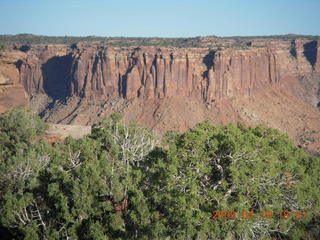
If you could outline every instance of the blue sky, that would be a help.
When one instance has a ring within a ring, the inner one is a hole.
[[[293,33],[297,34],[320,35],[320,0],[161,0],[155,1],[147,0],[16,0],[0,0],[0,34],[9,34],[28,33],[53,36],[87,36],[91,35],[102,36],[171,37],[188,37],[214,35],[221,36],[273,35]]]

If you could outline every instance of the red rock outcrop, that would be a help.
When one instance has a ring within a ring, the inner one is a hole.
[[[274,41],[264,42],[264,46],[257,46],[246,49],[238,49],[228,48],[216,50],[210,50],[203,48],[188,49],[147,47],[135,48],[119,48],[79,44],[73,49],[58,45],[32,49],[28,53],[28,57],[22,64],[20,68],[21,76],[21,81],[29,94],[40,92],[45,93],[55,98],[75,96],[83,98],[98,99],[106,99],[112,97],[154,99],[191,96],[209,102],[218,99],[240,95],[249,95],[258,90],[268,87],[275,88],[288,87],[290,92],[301,95],[300,87],[304,87],[297,81],[304,76],[320,73],[320,61],[317,57],[320,53],[319,42],[315,41],[298,40],[293,43],[286,41]],[[300,90],[295,92],[294,88]]]
[[[20,66],[19,65],[21,83],[30,96],[39,93],[43,93],[48,95],[54,98],[66,96],[66,90],[64,89],[68,87],[69,68],[70,63],[68,54],[70,51],[69,47],[62,45],[51,45],[47,46],[35,46],[31,47],[29,51],[26,52],[27,56],[25,60],[21,61]]]
[[[28,106],[29,99],[28,96],[20,84],[20,79],[19,72],[16,66],[18,61],[25,58],[25,53],[18,51],[0,51],[0,113],[7,111],[7,110],[21,106]]]
[[[208,101],[238,94],[249,94],[257,88],[262,88],[266,86],[279,83],[280,78],[276,60],[272,51],[266,48],[249,50],[240,50],[228,49],[216,51],[208,51],[208,49],[162,49],[152,48],[126,49],[105,48],[99,49],[92,47],[73,54],[73,61],[70,94],[72,96],[101,98],[116,97],[132,98],[137,97],[149,99],[192,96]]]
[[[71,47],[64,45],[40,45],[30,46],[14,64],[9,65],[14,68],[9,71],[11,75],[1,75],[4,68],[0,71],[0,80],[4,83],[11,81],[16,82],[20,72],[20,81],[26,91],[32,99],[32,108],[36,111],[47,121],[57,123],[91,125],[114,111],[122,112],[127,120],[136,120],[161,134],[170,129],[184,130],[203,120],[208,119],[220,124],[241,120],[252,125],[262,123],[286,132],[300,143],[304,139],[315,140],[308,143],[315,151],[320,152],[320,136],[316,135],[320,130],[319,120],[320,112],[315,106],[319,105],[320,67],[320,41],[301,39],[291,40],[253,39],[247,42],[248,46],[235,46],[236,40],[230,40],[227,47],[203,48],[109,47],[100,44],[86,43],[79,43]],[[2,98],[9,95],[0,94]],[[2,62],[1,67],[7,65]]]

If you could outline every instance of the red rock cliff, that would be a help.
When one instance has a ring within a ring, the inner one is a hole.
[[[113,97],[154,99],[184,96],[192,96],[208,102],[217,99],[239,95],[249,95],[260,89],[268,87],[277,88],[295,85],[298,79],[308,74],[315,74],[320,72],[320,62],[318,57],[320,53],[319,42],[315,41],[297,40],[293,43],[286,41],[264,42],[262,47],[259,42],[253,44],[254,48],[242,49],[227,48],[216,50],[210,50],[202,48],[163,48],[159,49],[155,47],[127,48],[119,48],[79,44],[73,49],[62,46],[53,46],[39,47],[29,50],[27,59],[20,66],[21,81],[29,94],[40,92],[45,93],[54,98],[73,96],[102,99]]]
[[[158,48],[154,47],[126,48],[108,47],[91,43],[79,43],[71,47],[63,45],[37,45],[22,48],[25,52],[13,51],[0,59],[0,112],[28,102],[20,82],[31,98],[31,107],[47,121],[57,123],[90,125],[98,121],[101,117],[106,116],[115,111],[123,113],[126,120],[135,120],[161,134],[168,130],[183,131],[201,121],[209,119],[218,124],[240,121],[254,125],[263,123],[287,133],[301,145],[313,151],[320,152],[320,140],[319,109],[313,106],[319,106],[320,66],[320,42],[303,39],[290,40],[254,39],[245,46],[232,47],[232,42],[226,47],[212,49],[206,48]],[[8,83],[14,83],[14,87],[9,87]],[[10,60],[10,54],[15,57]]]
[[[4,112],[12,108],[15,108],[19,106],[28,106],[28,97],[22,86],[19,84],[20,80],[19,72],[17,68],[18,63],[21,59],[25,59],[25,53],[18,51],[1,51],[0,54],[0,113]]]
[[[111,97],[120,97],[131,98],[138,97],[150,99],[159,98],[168,98],[176,96],[194,96],[208,101],[238,94],[249,94],[256,89],[275,84],[279,84],[280,72],[273,52],[266,48],[247,50],[239,50],[229,49],[214,51],[209,51],[205,49],[164,49],[150,48],[128,49],[102,48],[103,49],[91,48],[73,53],[73,61],[70,94],[82,97],[96,97],[100,98]]]

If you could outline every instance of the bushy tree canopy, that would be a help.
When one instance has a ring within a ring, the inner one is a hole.
[[[170,137],[169,148],[161,157],[156,157],[150,172],[151,190],[148,194],[152,207],[156,207],[162,217],[156,223],[165,225],[169,235],[177,239],[212,239],[216,237],[223,238],[227,235],[231,235],[238,239],[258,239],[269,238],[273,236],[287,236],[298,237],[314,213],[319,211],[319,175],[320,165],[319,158],[308,157],[301,149],[295,147],[287,136],[280,134],[277,130],[261,127],[251,128],[237,127],[230,125],[222,127],[215,127],[208,122],[203,122],[185,133]],[[271,211],[278,214],[270,219],[256,217],[252,220],[212,220],[208,217],[210,212],[215,210],[232,211],[239,213],[252,211],[258,217],[262,211]],[[285,220],[279,220],[281,210],[293,211],[304,210],[310,214],[304,221],[295,219]]]
[[[310,157],[292,143],[287,136],[281,134],[276,130],[263,127],[247,128],[242,126],[214,126],[209,122],[200,123],[193,129],[181,134],[169,132],[164,136],[162,145],[152,133],[134,123],[125,124],[119,114],[114,114],[94,126],[90,135],[78,140],[68,138],[61,144],[49,145],[40,138],[46,125],[37,117],[20,109],[0,116],[0,197],[0,226],[11,232],[16,238],[31,239],[226,239],[268,239],[275,237],[299,238],[308,224],[319,217],[319,177],[320,163],[319,158]],[[283,210],[308,212],[307,217],[302,219],[279,219],[279,214],[271,218],[227,219],[213,220],[211,212],[217,210],[228,210],[240,213],[244,211],[256,215],[264,211],[270,210],[275,213]]]

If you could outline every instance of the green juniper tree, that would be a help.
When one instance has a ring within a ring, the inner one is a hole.
[[[146,194],[152,208],[159,212],[159,217],[156,226],[165,226],[166,231],[161,234],[173,237],[173,239],[224,239],[227,235],[239,239],[267,239],[277,236],[298,239],[315,212],[319,214],[320,195],[318,190],[320,165],[319,158],[308,157],[301,149],[296,148],[287,136],[280,134],[277,130],[260,127],[253,128],[235,127],[231,125],[223,127],[215,127],[208,122],[203,122],[185,133],[174,136],[171,134],[169,140],[169,149],[162,154],[155,157],[153,165],[150,169],[149,179],[151,188]],[[216,220],[210,219],[210,212],[215,210],[231,210],[240,214],[244,211],[251,212],[257,216],[263,211],[271,210],[275,215],[270,219],[263,218]],[[279,213],[282,209],[292,211],[303,210],[309,213],[307,218],[297,220],[293,218],[286,220],[279,219]]]
[[[269,239],[276,237],[298,239],[305,230],[307,224],[319,217],[319,180],[320,160],[307,155],[300,149],[295,147],[288,137],[281,134],[276,130],[263,127],[247,128],[242,125],[214,126],[208,122],[199,123],[196,127],[181,134],[170,132],[166,134],[162,146],[150,132],[134,123],[125,124],[119,114],[114,114],[93,126],[91,134],[78,140],[69,137],[62,143],[48,144],[41,138],[46,126],[39,118],[24,110],[18,109],[0,116],[0,228],[10,231],[16,239],[226,239]],[[305,219],[280,219],[277,213],[272,218],[224,219],[210,219],[214,210],[229,210],[241,215],[242,211],[256,215],[271,209],[275,213],[285,209],[291,212],[302,210],[308,213]]]

